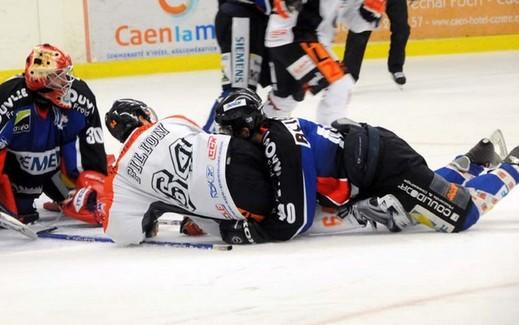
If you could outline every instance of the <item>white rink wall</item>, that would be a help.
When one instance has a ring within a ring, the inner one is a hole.
[[[86,62],[85,40],[83,10],[83,0],[2,0],[0,11],[0,70],[19,69],[24,67],[26,57],[34,45],[45,42],[50,43],[67,50],[75,64]]]

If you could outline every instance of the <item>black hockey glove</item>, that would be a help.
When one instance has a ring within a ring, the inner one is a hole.
[[[359,9],[360,14],[365,21],[372,23],[376,23],[374,24],[378,27],[381,17],[381,16],[374,12],[367,9],[366,9],[364,5],[361,5]]]
[[[225,220],[220,223],[220,233],[222,238],[226,243],[233,244],[245,244],[262,243],[270,241],[270,238],[256,221],[251,219],[237,221]]]
[[[285,3],[288,10],[290,12],[298,11],[299,12],[302,8],[303,4],[303,0],[285,0]]]

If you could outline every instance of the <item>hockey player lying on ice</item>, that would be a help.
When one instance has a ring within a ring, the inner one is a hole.
[[[101,209],[96,209],[95,191],[87,187],[74,196],[78,213],[90,216],[94,210],[97,219],[89,221],[103,223],[106,231],[115,241],[123,244],[138,243],[157,231],[156,219],[162,212],[169,211],[218,219],[220,232],[224,241],[232,243],[257,243],[290,239],[309,230],[321,228],[322,214],[317,215],[318,221],[312,226],[317,201],[338,208],[338,215],[349,220],[331,229],[335,231],[344,230],[354,220],[362,225],[371,222],[384,224],[393,232],[412,224],[421,223],[440,231],[456,232],[468,229],[519,182],[519,146],[502,161],[495,153],[493,144],[484,139],[468,152],[435,173],[427,167],[425,160],[400,138],[384,128],[361,125],[336,123],[337,129],[324,127],[303,119],[265,120],[261,111],[261,101],[255,93],[248,90],[238,90],[222,100],[217,112],[217,121],[232,131],[233,137],[206,134],[190,121],[180,117],[170,117],[151,125],[149,115],[150,109],[138,101],[124,100],[117,101],[107,115],[106,121],[111,134],[125,143],[114,172],[107,179],[101,198]],[[493,168],[485,174],[485,166]],[[90,202],[89,206],[82,206],[82,202]]]

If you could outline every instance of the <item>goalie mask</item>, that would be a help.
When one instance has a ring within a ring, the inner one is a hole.
[[[250,130],[250,135],[258,128],[265,118],[262,108],[262,102],[260,97],[253,91],[249,89],[244,88],[232,91],[230,94],[220,100],[217,106],[216,111],[215,121],[219,124],[222,129],[230,131],[228,132],[235,136],[241,136],[241,131],[244,127]]]
[[[26,60],[24,75],[26,83],[28,89],[37,92],[42,97],[50,101],[54,104],[65,109],[71,108],[70,93],[70,89],[74,80],[71,75],[72,65],[71,57],[66,53],[55,47],[49,44],[41,44],[33,48]]]
[[[120,99],[115,101],[110,110],[105,114],[105,124],[111,135],[121,142],[127,141],[126,140],[133,130],[143,125],[141,118],[151,123],[155,123],[158,120],[156,115],[152,108],[148,107],[145,103],[134,99]]]

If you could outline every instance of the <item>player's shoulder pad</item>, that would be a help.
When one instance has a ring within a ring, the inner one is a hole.
[[[77,78],[74,78],[70,92],[71,101],[73,109],[81,113],[86,117],[88,117],[92,114],[97,113],[97,106],[95,96],[90,88],[85,81]]]

